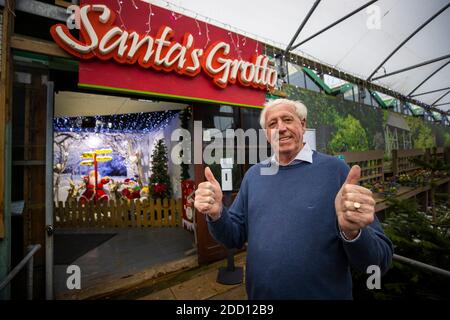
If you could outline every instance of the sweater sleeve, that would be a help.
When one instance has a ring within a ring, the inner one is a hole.
[[[240,189],[236,198],[228,210],[224,205],[221,213],[220,218],[214,221],[207,219],[209,231],[215,240],[221,243],[228,248],[234,248],[241,249],[247,240],[247,195],[248,197],[247,180],[244,176]]]
[[[373,265],[379,266],[383,275],[388,270],[391,264],[393,253],[393,245],[389,238],[385,234],[376,215],[374,221],[369,225],[362,229],[360,234],[355,241],[343,241],[343,246],[351,266],[355,269],[362,272],[366,272],[368,266]],[[340,185],[344,183],[350,169],[346,164],[345,167],[341,167]]]
[[[366,272],[368,266],[373,265],[379,266],[383,275],[386,272],[391,264],[393,253],[393,247],[392,243],[384,233],[377,217],[376,216],[374,222],[361,230],[360,236],[356,241],[348,242],[343,241],[343,245],[349,261],[350,265],[357,270],[362,272]]]

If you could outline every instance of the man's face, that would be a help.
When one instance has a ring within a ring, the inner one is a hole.
[[[300,119],[296,112],[294,107],[286,104],[281,104],[270,108],[265,115],[267,135],[268,140],[274,149],[278,152],[280,157],[294,157],[299,152],[303,145],[303,137],[306,126],[306,121]],[[277,138],[277,131],[279,135]]]

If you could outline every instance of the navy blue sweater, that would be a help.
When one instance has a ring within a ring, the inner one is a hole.
[[[224,208],[218,221],[208,221],[209,231],[215,239],[229,248],[241,248],[247,241],[246,286],[249,299],[352,299],[352,286],[350,266],[365,273],[368,265],[378,265],[383,273],[387,270],[391,262],[393,252],[392,244],[383,232],[378,219],[362,230],[360,237],[355,242],[345,242],[339,232],[334,202],[337,193],[344,182],[350,168],[342,161],[333,157],[313,151],[313,164],[303,162],[288,166],[280,166],[277,175],[260,175],[260,169],[268,164],[257,164],[250,168],[243,179],[239,193],[229,209]]]

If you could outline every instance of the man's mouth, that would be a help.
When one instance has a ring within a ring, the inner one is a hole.
[[[287,137],[281,137],[279,140],[280,142],[287,141],[292,137],[289,136]]]

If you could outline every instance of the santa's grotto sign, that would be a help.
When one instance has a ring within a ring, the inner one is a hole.
[[[67,52],[79,59],[79,86],[110,90],[117,90],[154,95],[220,102],[240,105],[261,106],[265,100],[265,92],[273,90],[277,80],[277,72],[272,61],[261,53],[264,45],[254,40],[190,17],[141,1],[85,0],[76,12],[80,29],[80,39],[74,38],[66,24],[55,24],[51,29],[51,34],[56,43]]]

